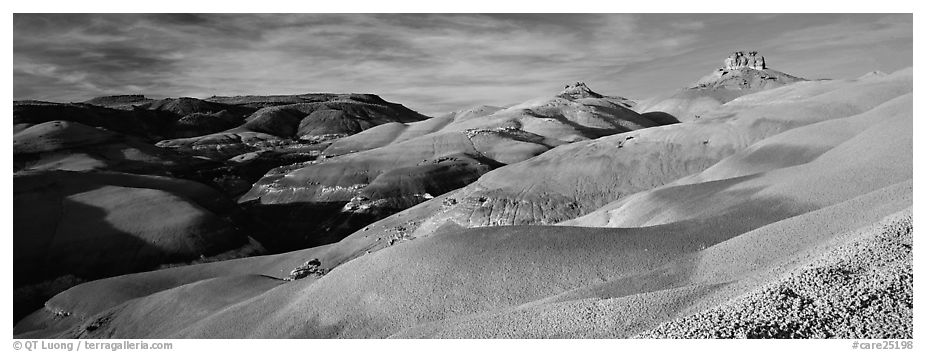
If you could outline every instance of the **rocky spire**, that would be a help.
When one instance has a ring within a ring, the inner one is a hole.
[[[724,65],[721,69],[728,71],[745,68],[749,68],[759,70],[763,70],[767,68],[765,61],[764,56],[758,56],[758,51],[753,50],[748,52],[740,51],[736,51],[724,60]]]
[[[697,89],[707,88],[716,89],[720,88],[729,89],[763,89],[805,80],[799,77],[794,76],[768,68],[764,57],[759,55],[757,51],[735,51],[723,61],[723,65],[694,83],[690,88]]]
[[[577,82],[575,83],[566,85],[563,91],[558,95],[562,97],[567,97],[575,99],[582,98],[602,98],[603,96],[591,90],[587,87],[585,83],[581,82]]]

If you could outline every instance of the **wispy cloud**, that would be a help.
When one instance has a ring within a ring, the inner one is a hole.
[[[75,101],[106,94],[140,93],[155,96],[195,96],[321,92],[372,92],[426,113],[433,114],[479,104],[504,105],[555,93],[563,83],[583,79],[602,93],[638,97],[686,85],[720,61],[727,51],[747,43],[795,58],[815,50],[844,50],[872,44],[885,39],[912,47],[912,16],[845,15],[841,16],[781,15],[772,18],[762,15],[699,15],[553,14],[259,14],[130,14],[73,15],[15,14],[14,19],[14,98]],[[889,65],[912,65],[912,54],[907,61],[894,59]],[[877,57],[863,62],[884,62]]]
[[[851,17],[840,18],[834,22],[796,29],[781,33],[768,42],[768,46],[776,49],[796,51],[801,50],[821,50],[833,47],[858,46],[878,44],[888,41],[898,40],[912,42],[912,15],[886,15],[870,21],[859,21]]]

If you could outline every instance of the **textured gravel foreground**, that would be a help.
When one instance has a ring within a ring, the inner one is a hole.
[[[721,306],[663,324],[653,330],[637,336],[644,338],[855,338],[878,339],[883,338],[912,339],[913,312],[912,239],[912,221],[909,210],[888,218],[878,226],[849,238],[847,242],[786,276],[782,279]]]

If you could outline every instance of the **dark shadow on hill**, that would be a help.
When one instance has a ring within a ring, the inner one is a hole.
[[[596,128],[582,125],[570,120],[561,114],[546,115],[540,114],[531,110],[524,110],[525,113],[533,117],[540,119],[553,119],[576,130],[583,135],[591,139],[595,139],[601,137],[630,131],[632,129],[625,128],[620,126],[616,126],[611,128]]]
[[[267,249],[273,253],[278,253],[324,245],[336,242],[369,224],[393,214],[402,209],[374,208],[363,212],[343,211],[347,202],[298,202],[283,204],[260,204],[258,200],[240,204],[243,211],[242,220],[248,224],[247,230]]]
[[[105,221],[107,213],[99,208],[63,199],[62,207],[66,206],[71,211],[80,212],[82,218],[89,219],[86,227],[78,230],[82,232],[110,235],[94,239],[58,238],[58,231],[50,233],[34,233],[23,228],[23,221],[47,221],[59,222],[60,218],[52,214],[43,219],[18,219],[14,223],[13,241],[14,301],[14,322],[40,308],[51,297],[81,282],[135,272],[150,270],[163,263],[188,260],[196,257],[174,255],[113,227]]]
[[[669,113],[660,111],[652,111],[650,112],[642,113],[641,116],[654,122],[660,125],[666,125],[680,123],[680,121],[676,117]]]
[[[59,171],[21,174],[14,176],[13,219],[14,319],[18,319],[41,306],[51,296],[83,281],[155,269],[163,264],[180,263],[211,256],[245,245],[247,240],[233,220],[236,205],[228,200],[207,198],[187,199],[221,217],[225,215],[225,222],[217,220],[203,227],[203,238],[190,238],[197,251],[179,246],[176,251],[166,252],[163,248],[137,237],[129,232],[115,228],[106,218],[110,215],[106,210],[69,199],[70,195],[91,191],[105,186],[140,187],[142,180],[133,179],[131,175],[115,173],[90,173]],[[154,183],[154,189],[181,196],[170,189],[175,185]],[[81,177],[92,175],[92,179]]]

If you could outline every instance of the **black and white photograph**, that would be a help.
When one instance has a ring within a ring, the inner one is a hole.
[[[188,12],[82,13],[18,12],[12,14],[12,207],[8,210],[13,320],[11,342],[15,350],[110,350],[171,349],[183,349],[187,339],[506,339],[607,340],[616,352],[623,341],[658,340],[680,346],[699,340],[837,339],[836,349],[913,349],[913,12],[797,13],[685,13],[535,12],[526,3],[520,12],[372,12],[356,6],[331,13]]]

